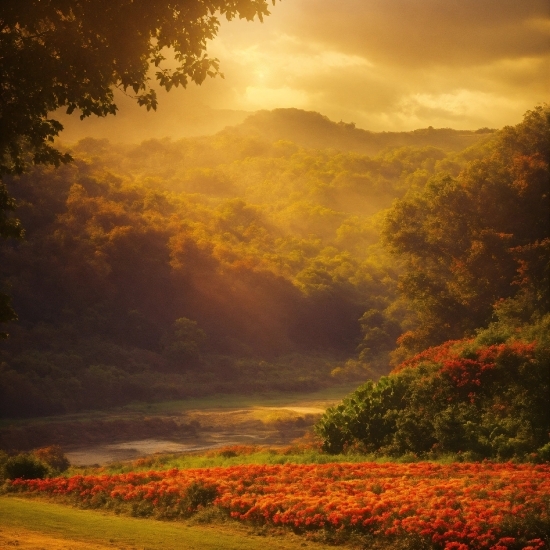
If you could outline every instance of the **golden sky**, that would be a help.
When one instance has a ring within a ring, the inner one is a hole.
[[[63,137],[69,140],[88,134],[126,141],[139,141],[148,137],[179,137],[213,132],[240,121],[249,112],[280,107],[293,107],[317,111],[336,121],[355,122],[358,127],[374,131],[415,129],[429,126],[462,129],[502,126],[519,122],[524,112],[550,98],[550,0],[281,0],[271,9],[272,13],[263,23],[236,21],[222,24],[219,35],[211,44],[210,54],[220,59],[225,79],[218,78],[184,90],[177,89],[161,96],[157,113],[146,113],[126,98],[121,98],[119,114],[111,120],[78,122],[64,118],[67,128]]]

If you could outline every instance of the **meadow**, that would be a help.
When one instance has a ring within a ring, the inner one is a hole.
[[[363,462],[260,464],[235,464],[231,466],[135,471],[148,465],[146,461],[137,461],[134,470],[113,474],[104,470],[93,474],[30,480],[17,479],[6,483],[5,490],[10,494],[49,498],[53,501],[86,509],[108,511],[117,515],[223,525],[241,523],[254,530],[299,534],[305,541],[367,547],[455,549],[528,550],[547,547],[550,530],[550,465],[501,463]],[[220,457],[236,459],[239,451],[228,448],[217,452]]]
[[[107,445],[141,440],[152,438],[175,442],[191,447],[205,448],[238,443],[288,444],[292,439],[302,436],[326,408],[338,402],[355,388],[355,384],[338,385],[315,392],[268,393],[243,395],[217,395],[191,399],[166,401],[153,403],[135,401],[125,406],[96,411],[29,419],[6,420],[0,421],[0,449],[25,451],[53,444],[61,445],[73,464],[101,464],[105,461],[87,457],[93,450]],[[110,460],[129,460],[135,457],[128,454],[124,457],[111,456]],[[76,459],[75,452],[81,455],[80,461]]]
[[[52,550],[104,550],[108,549],[133,550],[182,550],[216,550],[222,547],[229,550],[260,550],[266,547],[266,533],[259,531],[255,533],[238,525],[209,525],[174,522],[168,524],[150,519],[139,519],[94,511],[76,509],[55,503],[38,500],[0,497],[0,548],[16,547],[23,550],[47,549]],[[296,550],[303,548],[303,538],[291,534],[271,533],[268,539],[268,547],[277,550]],[[326,550],[329,546],[310,542],[307,547],[315,550]]]

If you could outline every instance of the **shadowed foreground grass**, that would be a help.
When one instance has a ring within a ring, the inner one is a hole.
[[[0,497],[0,546],[5,545],[31,549],[44,548],[66,550],[73,547],[78,550],[112,548],[127,550],[221,550],[256,550],[275,549],[302,550],[304,540],[291,534],[280,536],[255,536],[252,531],[237,525],[215,526],[188,525],[181,523],[113,516],[94,511],[73,509],[66,506],[35,500],[30,500],[8,497]],[[326,550],[328,546],[307,541],[307,547],[313,550]]]

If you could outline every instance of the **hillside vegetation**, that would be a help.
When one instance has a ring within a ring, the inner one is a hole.
[[[370,155],[378,155],[384,150],[409,146],[418,148],[434,146],[447,151],[459,151],[475,144],[497,130],[484,128],[473,131],[430,127],[409,132],[373,132],[357,128],[354,123],[334,122],[319,113],[305,111],[298,109],[280,109],[270,111],[259,111],[249,117],[240,125],[227,129],[224,133],[240,136],[258,136],[272,141],[281,140],[289,140],[305,147],[319,149],[332,149],[342,151],[350,151]]]
[[[405,261],[397,290],[416,315],[417,323],[399,337],[394,362],[405,359],[391,374],[376,383],[368,382],[337,407],[329,409],[317,427],[326,451],[340,453],[346,446],[393,454],[437,455],[443,453],[463,453],[469,458],[550,460],[550,339],[550,173],[550,111],[541,108],[527,114],[522,125],[503,129],[485,157],[471,163],[455,178],[439,174],[423,188],[396,202],[386,216],[383,236],[390,249]]]
[[[120,146],[104,140],[84,139],[71,149],[76,162],[58,169],[39,168],[7,183],[26,233],[24,241],[11,240],[2,247],[1,272],[20,320],[8,327],[11,336],[1,344],[0,413],[4,416],[31,416],[104,407],[135,400],[166,399],[228,391],[308,390],[352,380],[363,381],[388,372],[391,352],[394,361],[488,323],[495,300],[525,293],[535,264],[523,258],[537,256],[546,229],[539,216],[545,203],[529,180],[544,159],[531,135],[545,115],[539,108],[524,124],[503,133],[429,130],[398,134],[374,134],[332,122],[316,114],[290,110],[259,113],[240,126],[209,137],[180,140],[151,140],[136,146]],[[444,249],[447,260],[438,263],[438,236],[455,222],[444,212],[438,221],[436,204],[469,178],[483,178],[484,169],[496,182],[481,199],[488,208],[475,210],[475,195],[459,198],[463,225],[477,220],[465,240],[450,236],[460,255]],[[514,157],[517,185],[498,187],[503,167],[487,159],[507,156],[503,143],[514,149],[513,131],[525,142],[523,157]],[[536,214],[527,216],[539,229],[517,230],[503,222],[512,218],[510,209],[525,204],[523,212],[536,205]],[[359,153],[341,136],[347,132],[358,142],[376,141],[376,157]],[[501,225],[491,228],[493,208],[505,187],[516,191],[505,196]],[[483,248],[496,241],[495,264]],[[476,256],[468,244],[474,237],[483,251]],[[419,273],[426,286],[414,283],[412,273]],[[526,272],[521,281],[516,278],[518,265]],[[475,281],[482,280],[487,290],[479,291]],[[389,249],[380,245],[381,230]]]

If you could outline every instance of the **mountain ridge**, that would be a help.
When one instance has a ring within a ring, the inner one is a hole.
[[[240,124],[226,127],[218,134],[231,134],[239,136],[252,135],[272,141],[284,140],[293,142],[303,147],[315,149],[333,149],[370,155],[375,155],[386,149],[407,146],[420,147],[433,146],[441,148],[446,151],[457,151],[462,150],[484,139],[495,132],[495,129],[484,128],[473,131],[469,130],[456,130],[449,128],[436,129],[431,127],[405,132],[375,132],[355,127],[355,123],[335,122],[318,112],[292,108],[281,108],[270,110],[260,110],[249,116]]]

